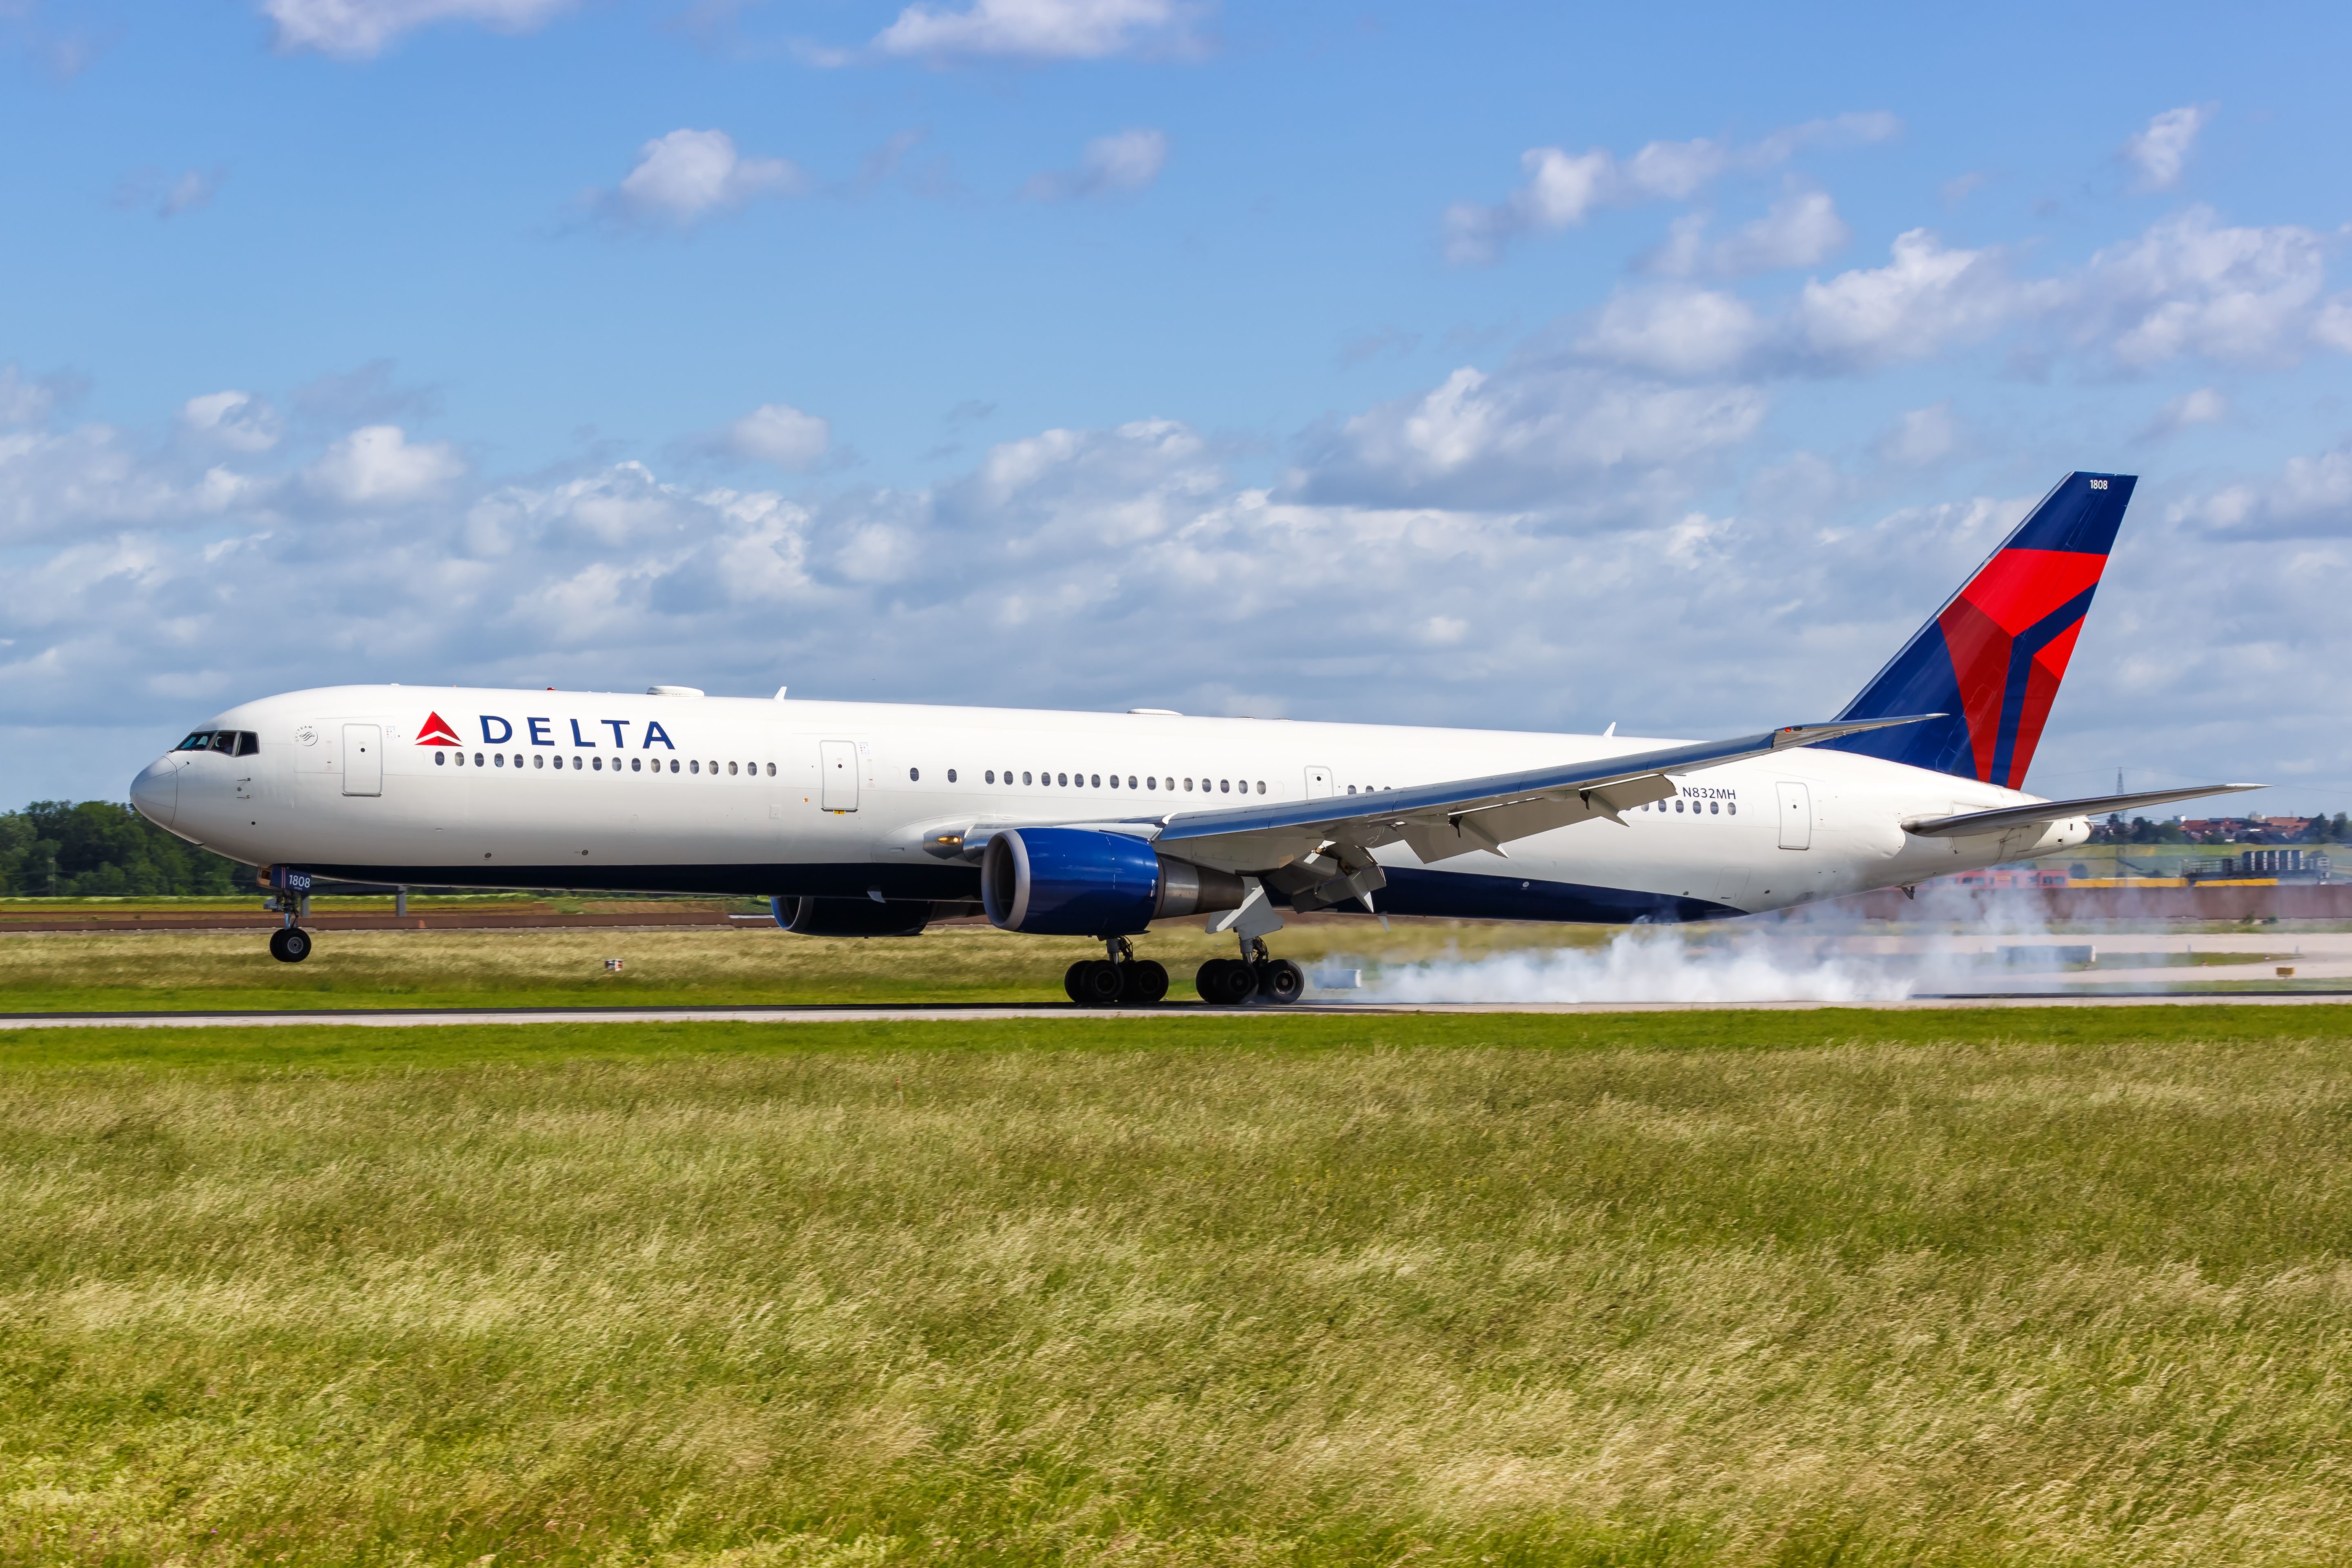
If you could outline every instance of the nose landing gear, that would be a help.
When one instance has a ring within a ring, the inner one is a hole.
[[[278,889],[277,895],[265,901],[265,910],[282,915],[281,928],[271,935],[268,948],[274,958],[284,963],[299,963],[310,956],[313,939],[297,923],[309,916],[311,879],[308,874],[275,866],[265,870],[259,879],[263,886]]]
[[[1153,1004],[1165,997],[1171,981],[1165,967],[1155,961],[1137,959],[1127,938],[1106,939],[1107,959],[1081,961],[1071,965],[1065,976],[1065,992],[1074,1003],[1087,1006]]]

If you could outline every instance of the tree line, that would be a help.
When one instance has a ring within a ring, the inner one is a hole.
[[[82,896],[230,895],[255,891],[254,869],[182,840],[152,825],[128,805],[103,801],[43,801],[0,815],[0,892],[11,896]]]

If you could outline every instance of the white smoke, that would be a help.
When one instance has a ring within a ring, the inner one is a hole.
[[[1726,940],[1692,943],[1676,932],[1636,930],[1621,932],[1601,947],[1506,952],[1471,960],[1453,952],[1436,959],[1382,968],[1366,974],[1364,1000],[1392,1003],[1716,1003],[1781,1001],[1842,1002],[1904,999],[1915,989],[1912,980],[1878,963],[1811,949],[1815,944],[1743,932]]]
[[[2012,971],[1999,961],[1999,948],[2068,939],[2053,938],[2040,902],[2029,896],[1929,889],[1904,921],[1864,921],[1833,904],[1718,924],[1628,928],[1597,947],[1518,949],[1471,959],[1453,951],[1432,960],[1383,963],[1349,958],[1339,963],[1363,964],[1363,987],[1351,998],[1371,1003],[1601,1004],[1847,1003],[1906,1000],[1914,995],[2051,989],[2065,984],[2065,975]]]

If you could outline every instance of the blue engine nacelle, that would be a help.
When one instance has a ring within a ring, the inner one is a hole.
[[[1238,876],[1162,858],[1145,839],[1123,833],[1077,828],[1038,827],[998,830],[990,839],[982,861],[983,903],[992,924],[1024,933],[1108,937],[1141,932],[1155,920],[1240,907],[1244,890]]]

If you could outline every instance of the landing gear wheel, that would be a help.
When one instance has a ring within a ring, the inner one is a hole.
[[[285,963],[299,963],[309,956],[312,944],[310,935],[299,927],[283,927],[270,935],[268,947],[273,958]]]
[[[1135,960],[1121,965],[1123,984],[1118,998],[1122,1004],[1139,1005],[1158,1003],[1165,997],[1171,980],[1164,966],[1155,961]]]
[[[1256,994],[1263,1000],[1278,1005],[1298,1002],[1306,987],[1306,976],[1298,965],[1288,960],[1261,961],[1254,966]]]
[[[1081,973],[1086,970],[1090,961],[1081,960],[1071,964],[1066,972],[1064,982],[1066,994],[1072,1003],[1076,1004],[1083,1002],[1078,982]]]
[[[1116,1005],[1121,998],[1122,982],[1121,966],[1108,960],[1091,960],[1074,964],[1066,978],[1066,988],[1079,1005],[1098,1007]]]
[[[1238,1005],[1254,994],[1257,987],[1256,976],[1252,967],[1236,960],[1213,959],[1204,963],[1196,973],[1196,988],[1204,1001],[1218,1005]]]

